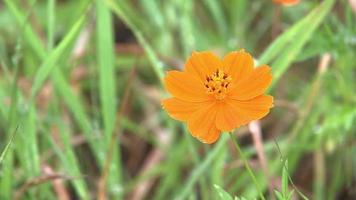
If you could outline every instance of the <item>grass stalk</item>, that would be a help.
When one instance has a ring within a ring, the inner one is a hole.
[[[257,179],[252,170],[245,155],[239,145],[236,138],[234,137],[232,133],[229,134],[231,139],[234,144],[235,147],[244,163],[244,165],[250,176],[253,181],[261,199],[264,200],[265,200],[263,193],[262,193],[260,185],[258,183]]]

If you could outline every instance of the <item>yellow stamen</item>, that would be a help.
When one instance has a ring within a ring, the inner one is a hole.
[[[220,69],[218,69],[209,76],[206,77],[206,80],[204,84],[207,89],[207,93],[209,94],[213,94],[214,95],[216,99],[221,100],[225,98],[227,90],[231,82],[231,77],[222,70]]]

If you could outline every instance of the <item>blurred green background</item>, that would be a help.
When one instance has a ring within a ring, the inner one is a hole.
[[[256,125],[262,130],[262,140],[255,137],[247,126],[235,131],[251,165],[266,199],[356,199],[356,2],[352,0],[302,0],[298,5],[287,7],[275,4],[267,0],[43,0],[0,0],[0,199],[158,199],[228,199],[234,196],[249,199],[258,198],[258,192],[226,134],[214,145],[205,145],[190,136],[183,124],[170,118],[160,105],[160,99],[168,96],[161,83],[165,71],[171,69],[182,69],[185,59],[194,51],[210,50],[221,56],[230,51],[243,48],[250,52],[259,64],[267,64],[272,67],[274,79],[269,91],[275,98],[275,105],[270,114]],[[264,145],[258,147],[258,141]]]

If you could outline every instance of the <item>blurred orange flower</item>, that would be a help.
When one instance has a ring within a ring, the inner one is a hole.
[[[288,6],[297,4],[301,1],[299,0],[273,0],[274,3],[278,3],[283,5],[287,5]]]
[[[270,66],[264,65],[254,69],[254,61],[250,54],[247,53],[243,50],[228,53],[222,60],[210,52],[193,52],[190,58],[188,58],[183,71],[168,71],[163,83],[168,91],[174,97],[162,100],[163,107],[169,114],[173,118],[187,123],[189,130],[194,137],[205,143],[211,144],[218,139],[222,131],[230,131],[253,120],[259,119],[268,114],[273,102],[273,97],[268,95],[264,95],[265,90],[270,85],[272,78]]]

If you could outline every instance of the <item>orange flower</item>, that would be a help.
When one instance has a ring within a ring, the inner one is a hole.
[[[259,119],[268,114],[273,102],[273,97],[263,94],[270,84],[272,79],[270,66],[264,65],[254,69],[254,61],[250,54],[247,53],[243,50],[229,53],[221,60],[212,53],[207,51],[203,52],[194,52],[187,61],[183,71],[169,71],[164,80],[164,84],[169,93],[174,97],[162,100],[162,104],[164,108],[169,114],[173,118],[187,123],[189,130],[194,137],[205,143],[213,143],[218,139],[222,131],[230,131],[253,120]]]
[[[274,3],[276,3],[288,6],[295,5],[299,3],[299,0],[273,0]]]

